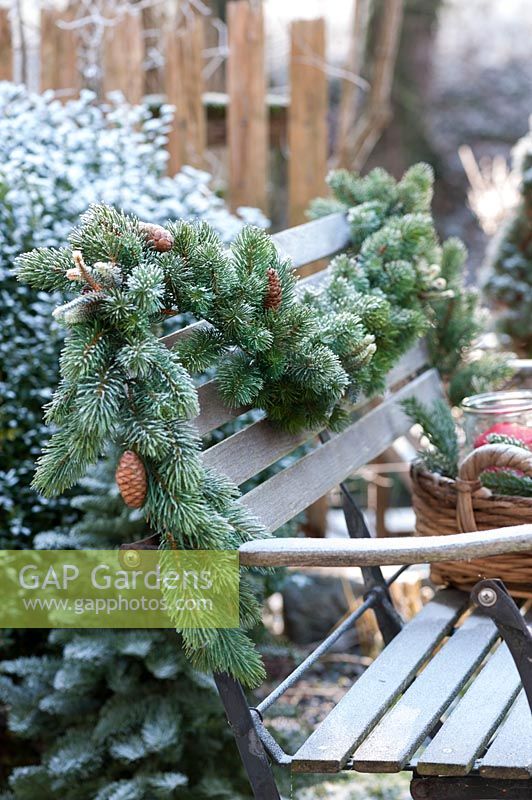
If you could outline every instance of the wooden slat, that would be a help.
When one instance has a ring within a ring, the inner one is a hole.
[[[348,246],[350,242],[350,231],[345,215],[341,213],[336,213],[288,229],[273,235],[272,240],[280,254],[291,259],[294,267],[297,268],[320,259],[331,256]]]
[[[185,164],[200,167],[204,166],[204,155],[206,147],[206,112],[202,101],[203,85],[202,69],[203,65],[204,35],[203,19],[194,14],[184,19],[184,24],[177,30],[172,26],[166,33],[165,85],[167,101],[176,107],[168,144],[169,154],[169,171],[172,176]]]
[[[426,342],[421,340],[408,351],[404,354],[396,365],[389,372],[386,379],[386,388],[393,387],[408,378],[412,377],[424,367],[428,364],[428,351]]]
[[[381,720],[353,755],[353,768],[362,772],[396,772],[401,771],[473,673],[497,638],[497,628],[491,620],[478,611],[468,618],[430,662],[397,703]]]
[[[248,411],[249,407],[230,408],[224,405],[219,397],[216,380],[212,380],[199,387],[198,394],[200,409],[200,414],[194,421],[200,435],[203,436]]]
[[[12,36],[10,20],[10,11],[6,8],[0,8],[0,80],[13,80],[13,57]]]
[[[220,471],[227,475],[238,486],[292,451],[297,447],[310,439],[315,435],[310,430],[295,435],[281,430],[272,425],[268,420],[264,419],[249,426],[207,450],[203,454],[203,462],[209,467]]]
[[[229,192],[231,208],[235,210],[240,206],[257,206],[265,211],[267,207],[266,188],[268,148],[268,125],[266,101],[266,80],[265,71],[263,13],[261,3],[254,4],[244,0],[235,0],[227,5],[228,38],[227,81],[229,100],[227,119],[227,130],[229,161]]]
[[[532,553],[532,524],[525,524],[493,530],[441,536],[413,537],[394,537],[390,539],[321,539],[285,538],[257,540],[243,545],[239,548],[241,564],[247,566],[321,566],[369,566],[389,564],[412,564],[459,560],[500,555],[506,553]]]
[[[77,55],[78,37],[76,31],[59,27],[58,22],[63,21],[69,22],[74,16],[74,9],[72,5],[61,11],[53,8],[42,8],[41,13],[40,73],[41,92],[51,88],[65,98],[77,95],[81,87],[81,79],[77,63]]]
[[[432,741],[418,760],[417,771],[423,775],[433,775],[452,776],[467,775],[473,767],[476,759],[481,755],[518,692],[521,684],[519,675],[512,657],[506,645],[502,644],[490,659]]]
[[[526,779],[532,777],[532,715],[524,691],[521,691],[513,707],[498,733],[487,753],[480,763],[480,772],[484,777],[493,778],[516,779]]]
[[[144,43],[141,14],[133,8],[126,11],[119,16],[115,25],[109,26],[106,30],[104,40],[102,90],[105,95],[112,91],[121,91],[129,103],[137,104],[142,101],[144,93]]]
[[[289,434],[272,425],[267,419],[262,419],[235,434],[204,452],[204,460],[211,468],[222,470],[236,483],[240,484],[274,463],[311,438],[316,432],[307,431],[297,434]],[[420,345],[405,355],[387,377],[388,388],[409,377],[426,363],[424,347]],[[210,398],[200,397],[201,413],[197,420],[201,422],[201,428],[204,432],[206,428],[203,418],[203,408],[208,413],[213,413],[213,420],[220,424],[231,417],[226,418],[214,385],[210,390]],[[366,401],[362,401],[360,405],[362,413]],[[218,406],[220,413],[215,413]],[[239,415],[236,410],[233,416]],[[214,402],[214,408],[209,404]]]
[[[312,20],[295,20],[291,26],[291,49],[290,72],[291,96],[288,127],[289,159],[288,170],[289,192],[289,217],[291,225],[305,221],[305,213],[311,200],[325,192],[325,178],[327,170],[327,76],[325,70],[325,20],[321,18]]]
[[[161,3],[142,3],[142,9],[141,13],[142,19],[143,34],[146,52],[151,51],[154,46],[158,48],[161,34],[165,27],[168,8],[164,8]],[[144,89],[146,95],[161,95],[165,92],[164,85],[164,81],[163,68],[157,59],[150,59],[145,63],[144,78]]]
[[[412,396],[429,403],[442,396],[442,388],[436,370],[430,370],[404,387],[393,397],[369,412],[360,420],[313,452],[251,491],[242,498],[242,502],[271,531],[275,530],[343,480],[349,474],[381,453],[396,439],[409,429],[410,424],[399,404],[401,400]]]
[[[184,339],[191,335],[195,331],[202,327],[210,327],[209,323],[203,320],[193,323],[176,331],[161,337],[160,340],[166,347],[171,348],[180,339]]]
[[[343,767],[351,754],[386,710],[411,681],[428,656],[449,632],[469,601],[464,593],[449,590],[441,592],[395,637],[378,658],[361,676],[293,757],[292,769],[297,772],[337,772]]]

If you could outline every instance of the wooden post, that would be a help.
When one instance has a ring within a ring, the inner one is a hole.
[[[169,172],[173,175],[185,164],[200,167],[204,166],[204,155],[206,147],[206,115],[202,97],[203,93],[203,79],[202,75],[204,40],[202,19],[195,16],[190,20],[186,20],[185,24],[177,31],[171,27],[166,35],[165,89],[168,102],[175,106],[175,115],[169,139]]]
[[[325,20],[321,19],[294,21],[291,26],[290,103],[288,114],[288,134],[289,152],[288,175],[289,225],[296,225],[307,221],[305,213],[311,200],[326,191],[325,180],[327,169],[327,77],[324,70],[325,60]],[[307,516],[313,525],[312,536],[325,536],[328,496],[319,499],[307,509]],[[305,275],[322,268],[320,261],[304,266],[300,274]]]
[[[40,79],[41,91],[51,89],[61,93],[64,97],[77,95],[81,87],[81,81],[77,63],[77,36],[75,31],[59,27],[58,22],[72,19],[72,10],[71,6],[63,11],[50,8],[42,8],[41,13],[40,70]]]
[[[144,46],[144,51],[147,53],[158,41],[162,34],[163,24],[163,10],[160,3],[153,5],[147,5],[141,10]],[[152,63],[149,68],[144,71],[144,91],[146,95],[152,95],[164,93],[162,69],[158,64],[156,65]]]
[[[129,103],[137,104],[142,101],[144,94],[144,45],[141,13],[132,9],[121,14],[117,19],[116,24],[107,28],[104,43],[102,91],[104,95],[109,92],[118,90],[122,92]]]
[[[252,4],[246,0],[236,0],[228,4],[228,30],[229,52],[227,67],[227,79],[229,106],[227,115],[229,163],[229,185],[230,203],[233,210],[242,205],[251,205],[266,210],[267,201],[266,196],[268,141],[264,52],[263,12],[260,4]]]
[[[13,55],[11,29],[9,14],[9,10],[5,8],[0,8],[0,80],[13,80]]]
[[[305,212],[311,199],[325,192],[325,180],[327,168],[327,77],[325,71],[325,21],[321,19],[293,21],[291,28],[291,51],[290,74],[291,93],[288,130],[289,154],[288,176],[289,184],[289,225],[296,225],[306,221]]]

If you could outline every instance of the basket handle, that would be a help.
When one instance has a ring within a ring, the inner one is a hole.
[[[532,452],[516,446],[503,444],[487,444],[473,450],[462,462],[456,484],[458,492],[457,503],[457,519],[458,527],[461,532],[474,531],[478,529],[475,521],[472,498],[473,494],[481,488],[479,476],[483,471],[491,467],[508,468],[522,471],[525,475],[532,478]]]

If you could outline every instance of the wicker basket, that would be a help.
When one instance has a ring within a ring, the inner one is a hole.
[[[507,445],[494,444],[481,446],[465,458],[460,468],[458,480],[453,480],[429,472],[416,465],[412,466],[413,504],[416,515],[416,535],[424,536],[492,529],[532,522],[532,498],[515,497],[495,495],[481,486],[477,476],[488,467],[505,467],[517,469],[532,477],[532,453],[527,454],[520,448]],[[532,598],[532,553],[526,554],[512,554],[455,562],[439,562],[432,565],[431,577],[435,583],[452,585],[460,589],[469,590],[482,578],[499,578],[504,581],[510,593],[515,597]]]

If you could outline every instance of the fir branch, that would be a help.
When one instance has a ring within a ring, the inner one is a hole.
[[[401,405],[414,424],[419,424],[430,445],[428,450],[420,451],[419,457],[429,471],[436,472],[453,479],[458,475],[458,463],[459,447],[455,424],[450,408],[444,400],[437,400],[429,407],[413,397],[403,400]]]
[[[510,470],[501,470],[495,471],[484,471],[480,476],[480,480],[483,486],[489,489],[495,494],[512,496],[517,497],[532,497],[532,478],[527,476],[519,475]]]

